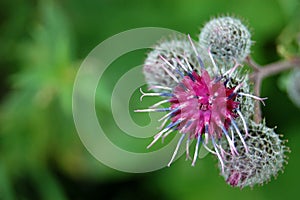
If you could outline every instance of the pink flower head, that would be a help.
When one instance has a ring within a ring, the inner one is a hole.
[[[238,108],[238,102],[234,101],[236,94],[233,93],[234,89],[226,88],[222,82],[211,78],[206,70],[202,68],[200,75],[193,71],[192,74],[185,76],[179,85],[174,88],[173,92],[174,96],[170,100],[172,110],[176,110],[171,119],[173,123],[180,121],[177,128],[180,132],[185,134],[189,133],[189,138],[196,138],[206,133],[209,137],[214,137],[218,139],[223,135],[218,133],[222,133],[222,129],[227,130],[231,119],[236,117],[234,109]]]
[[[224,164],[223,160],[226,154],[238,155],[238,152],[234,145],[235,135],[237,135],[244,145],[246,152],[247,147],[236,122],[236,118],[240,118],[246,134],[247,134],[247,126],[244,118],[239,108],[240,104],[238,96],[243,95],[261,99],[252,95],[239,92],[243,83],[235,84],[229,81],[234,70],[240,65],[237,64],[231,69],[223,74],[211,76],[204,66],[203,62],[198,53],[191,40],[190,40],[200,65],[199,73],[186,63],[182,62],[179,58],[172,59],[177,61],[180,69],[174,67],[168,60],[161,56],[161,58],[173,71],[168,70],[168,73],[177,83],[176,87],[170,88],[163,86],[151,86],[151,89],[158,88],[169,92],[153,93],[145,93],[141,90],[142,94],[141,99],[145,96],[160,96],[168,98],[155,104],[148,109],[136,110],[136,112],[156,112],[169,111],[166,115],[161,118],[163,128],[159,133],[154,136],[154,139],[148,148],[152,146],[158,139],[165,137],[175,130],[178,130],[181,136],[168,166],[172,163],[183,140],[187,136],[186,151],[188,159],[189,157],[189,148],[190,140],[196,139],[197,141],[192,164],[194,166],[198,155],[199,147],[201,144],[209,151],[217,156],[224,170]],[[220,144],[222,136],[226,138],[230,147],[230,152],[226,152]],[[170,106],[166,108],[156,108],[165,103],[169,103]],[[209,56],[212,62],[214,69],[218,69],[217,68],[209,51]],[[213,150],[209,149],[207,145],[210,140],[213,146]],[[181,79],[174,78],[180,74]],[[165,126],[167,121],[171,122]]]

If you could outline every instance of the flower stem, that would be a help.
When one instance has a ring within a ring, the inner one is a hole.
[[[286,70],[298,67],[300,68],[300,57],[295,57],[288,60],[285,60],[279,61],[262,66],[258,64],[249,56],[248,56],[245,61],[248,66],[252,68],[254,70],[252,74],[251,73],[250,78],[254,84],[254,95],[259,96],[260,96],[260,92],[262,80],[267,77],[274,75]],[[255,103],[255,111],[254,120],[256,123],[260,123],[262,119],[261,109],[259,100],[258,102],[257,100]]]

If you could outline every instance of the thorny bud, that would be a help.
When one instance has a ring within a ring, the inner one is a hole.
[[[143,71],[147,83],[150,89],[152,89],[157,92],[162,91],[167,91],[163,87],[169,88],[173,88],[177,84],[176,80],[179,81],[183,78],[177,72],[184,73],[184,70],[178,65],[183,64],[192,69],[193,69],[197,62],[195,55],[193,58],[193,50],[188,40],[172,39],[174,40],[166,40],[160,43],[154,47],[152,51],[148,54],[144,64]]]
[[[234,187],[238,187],[242,188],[248,186],[252,187],[257,184],[261,185],[266,182],[270,181],[271,177],[275,176],[276,177],[279,171],[283,171],[283,167],[286,162],[286,158],[285,153],[289,152],[289,148],[287,148],[284,144],[285,141],[281,140],[279,136],[275,133],[273,129],[267,127],[264,122],[260,124],[257,124],[251,121],[251,123],[248,123],[248,136],[244,140],[248,148],[248,152],[244,150],[244,145],[241,141],[237,140],[234,141],[236,148],[239,153],[238,155],[233,155],[225,153],[223,154],[224,158],[224,173],[220,173],[225,179],[227,183]],[[221,145],[225,151],[229,151],[230,147],[226,141],[222,141]],[[223,166],[219,163],[220,170]]]
[[[227,64],[233,62],[243,63],[243,62],[250,52],[250,48],[252,43],[251,39],[251,35],[247,27],[238,19],[232,17],[226,16],[228,17],[221,17],[213,19],[206,24],[201,31],[199,37],[199,43],[210,50],[216,61],[221,64]]]

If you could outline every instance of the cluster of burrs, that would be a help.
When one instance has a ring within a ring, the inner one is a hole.
[[[153,141],[149,144],[148,149],[159,140],[164,138],[173,133],[181,135],[168,166],[173,162],[181,146],[185,144],[187,158],[192,160],[193,167],[198,159],[200,147],[205,149],[217,157],[222,175],[230,185],[242,187],[264,183],[281,170],[286,159],[284,153],[288,150],[273,129],[266,127],[265,123],[256,124],[253,120],[255,100],[264,103],[265,98],[261,98],[252,94],[252,90],[247,73],[242,64],[244,60],[250,53],[251,41],[251,35],[246,26],[238,19],[230,17],[222,17],[211,20],[203,28],[199,36],[199,42],[194,42],[189,35],[185,38],[169,39],[159,43],[148,55],[144,65],[144,73],[149,89],[154,91],[146,93],[141,90],[141,100],[147,96],[161,96],[162,100],[146,109],[140,109],[135,112],[163,112],[167,113],[159,120],[162,124],[161,129],[154,137]],[[196,145],[192,157],[189,151],[190,145],[195,140]]]

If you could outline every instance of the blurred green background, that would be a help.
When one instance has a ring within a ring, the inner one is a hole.
[[[169,168],[145,174],[128,174],[111,169],[103,165],[92,157],[83,146],[76,132],[72,116],[72,90],[74,78],[82,61],[93,48],[107,38],[122,31],[134,28],[151,26],[168,28],[189,34],[196,39],[200,29],[211,17],[223,14],[232,14],[246,20],[251,28],[255,43],[252,49],[254,59],[262,65],[280,59],[276,50],[278,41],[281,45],[281,55],[287,57],[298,52],[293,39],[299,29],[300,8],[298,0],[259,0],[247,1],[233,0],[229,1],[215,0],[208,1],[200,0],[154,0],[150,1],[128,0],[100,0],[96,1],[64,0],[60,1],[34,0],[1,0],[0,5],[0,90],[0,199],[6,200],[17,199],[56,199],[155,199],[255,199],[259,200],[270,199],[296,199],[300,194],[299,152],[300,130],[300,110],[292,104],[282,86],[282,77],[278,75],[267,79],[263,82],[262,95],[269,97],[262,112],[267,119],[267,124],[271,127],[277,126],[277,132],[284,135],[292,152],[284,173],[262,187],[246,188],[242,190],[228,186],[219,174],[215,160],[210,155],[199,161],[195,167],[191,167],[190,163],[181,158]],[[128,138],[123,139],[122,133],[115,124],[111,115],[110,98],[114,85],[121,76],[132,67],[141,64],[145,58],[147,50],[126,55],[115,62],[105,73],[105,77],[101,82],[103,86],[99,88],[97,102],[97,111],[100,119],[104,118],[105,129],[112,133],[111,140],[129,149],[144,149],[150,140],[132,143]],[[147,118],[138,123],[148,123]]]

